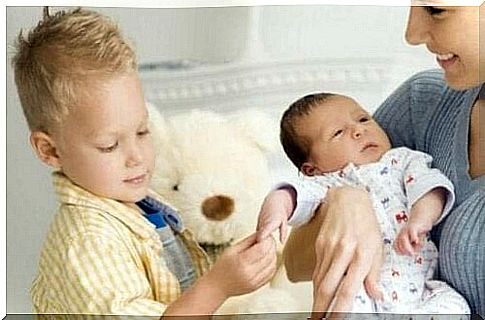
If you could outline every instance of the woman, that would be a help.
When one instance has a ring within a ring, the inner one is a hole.
[[[437,6],[443,2],[433,1],[433,6],[411,6],[405,39],[412,45],[424,44],[435,55],[442,70],[422,72],[411,78],[395,91],[380,107],[375,114],[376,119],[388,133],[394,146],[405,146],[431,154],[434,159],[433,165],[443,171],[455,185],[456,205],[446,220],[438,227],[434,237],[440,250],[439,277],[449,283],[467,299],[473,313],[485,315],[485,229],[484,161],[479,156],[480,147],[485,145],[484,136],[479,134],[479,111],[485,102],[479,98],[479,91],[485,81],[485,74],[479,70],[485,68],[485,57],[479,56],[479,12],[485,17],[485,8]],[[377,283],[380,266],[381,242],[376,220],[373,214],[368,196],[364,191],[348,188],[342,188],[332,191],[316,217],[311,223],[293,232],[285,248],[285,262],[290,279],[297,281],[314,279],[314,310],[327,310],[332,300],[336,297],[334,311],[351,310],[351,301],[364,281],[368,287]],[[284,210],[295,205],[295,190],[290,188],[273,191],[265,202],[275,210]]]

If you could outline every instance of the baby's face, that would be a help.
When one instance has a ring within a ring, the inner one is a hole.
[[[314,108],[309,115],[305,116],[297,123],[299,132],[310,141],[310,154],[305,167],[314,171],[302,170],[306,174],[312,175],[335,171],[341,169],[351,162],[357,165],[361,165],[378,161],[384,153],[390,149],[390,142],[385,132],[372,118],[369,114],[352,99],[344,97],[335,97],[320,106]]]
[[[95,194],[125,202],[136,202],[146,196],[148,187],[154,164],[154,156],[153,147],[148,129],[148,116],[140,82],[137,75],[130,75],[105,82],[101,90],[95,90],[83,105],[74,107],[66,118],[59,131],[53,134],[57,149],[62,171],[75,183]]]

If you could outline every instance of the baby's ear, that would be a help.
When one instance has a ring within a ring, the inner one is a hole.
[[[278,150],[279,144],[278,134],[279,130],[277,120],[272,118],[271,115],[260,110],[256,109],[244,109],[246,110],[236,112],[230,115],[230,120],[233,124],[235,130],[239,130],[242,135],[247,137],[251,141],[260,149],[264,152],[273,152]]]
[[[35,131],[31,133],[30,138],[30,142],[33,149],[39,159],[44,163],[52,167],[57,169],[61,168],[61,161],[56,144],[52,137],[46,133],[41,131]]]
[[[300,169],[300,170],[304,175],[309,176],[314,176],[319,174],[319,170],[311,163],[310,162],[306,162],[304,163],[303,163]]]

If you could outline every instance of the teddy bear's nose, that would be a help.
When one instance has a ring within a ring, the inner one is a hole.
[[[225,219],[233,213],[234,209],[234,201],[232,198],[222,195],[216,195],[211,197],[204,200],[202,204],[202,212],[208,219],[212,220],[221,221]]]

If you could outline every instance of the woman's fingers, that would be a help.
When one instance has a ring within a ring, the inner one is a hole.
[[[361,259],[357,256],[350,265],[346,275],[343,279],[341,285],[336,294],[334,307],[332,308],[332,312],[349,312],[352,310],[352,306],[354,298],[357,294],[363,282],[365,277],[369,271],[369,267],[365,266],[369,264],[363,259]]]
[[[336,247],[335,255],[328,270],[316,270],[316,275],[314,281],[314,299],[317,304],[322,309],[314,311],[325,311],[329,309],[333,299],[342,280],[354,257],[355,251],[355,246],[351,243],[346,243],[345,245]]]
[[[383,263],[383,257],[382,250],[377,250],[371,269],[364,281],[364,286],[367,293],[372,299],[379,300],[383,301],[383,294],[379,288],[378,284],[380,279],[381,267]]]

